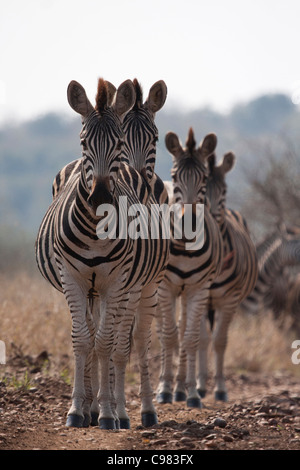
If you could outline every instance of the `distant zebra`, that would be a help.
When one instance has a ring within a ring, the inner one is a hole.
[[[222,162],[216,166],[215,155],[209,158],[209,175],[207,185],[207,197],[209,201],[211,212],[218,224],[222,235],[224,255],[221,273],[213,282],[210,289],[208,314],[212,326],[215,319],[212,338],[215,357],[215,399],[224,401],[228,400],[223,368],[229,325],[241,302],[254,288],[257,278],[258,271],[255,247],[251,239],[245,222],[242,216],[237,212],[226,208],[226,194],[227,190],[226,175],[234,167],[235,157],[231,152],[224,155]],[[201,323],[201,339],[199,351],[199,371],[197,388],[201,397],[205,396],[207,376],[207,351],[209,339],[204,316]]]
[[[233,168],[235,157],[232,153],[227,153],[220,164],[216,166],[215,155],[209,156],[209,172],[206,195],[209,208],[221,231],[223,243],[223,260],[220,275],[211,283],[208,305],[208,316],[212,329],[216,319],[216,323],[213,333],[213,343],[215,354],[216,379],[215,392],[215,399],[227,401],[227,392],[223,373],[224,357],[227,341],[228,328],[239,304],[254,287],[257,277],[257,263],[255,247],[251,240],[244,220],[238,212],[226,209],[226,197],[227,187],[225,179],[226,173]],[[198,393],[203,398],[206,393],[207,369],[207,351],[209,339],[206,316],[201,316],[200,342],[198,364],[199,370],[197,384]],[[185,350],[181,349],[180,354],[180,361],[178,369],[175,401],[181,401],[186,399],[185,386],[186,362]],[[181,321],[183,330],[186,314],[184,303],[181,310]]]
[[[185,323],[181,325],[182,346],[187,356],[187,372],[184,378],[188,392],[187,405],[201,407],[201,401],[196,386],[196,354],[199,347],[201,318],[206,314],[211,284],[215,278],[219,275],[222,263],[222,240],[220,231],[208,208],[204,206],[204,243],[201,249],[187,251],[184,239],[175,239],[172,229],[170,257],[164,278],[159,287],[158,326],[159,335],[162,347],[162,365],[156,400],[161,403],[168,403],[172,401],[173,383],[173,353],[178,342],[178,336],[175,303],[178,296],[186,307]],[[213,133],[206,136],[201,144],[197,149],[192,128],[190,129],[186,144],[186,148],[182,148],[177,135],[171,132],[166,135],[166,147],[173,157],[172,177],[174,198],[172,202],[182,204],[192,204],[194,215],[197,203],[204,203],[208,173],[207,164],[208,157],[214,152],[216,144],[216,137]]]
[[[241,310],[250,313],[257,313],[264,308],[272,308],[276,316],[278,313],[276,304],[281,303],[282,306],[286,303],[278,291],[278,282],[280,283],[279,288],[283,295],[282,289],[282,285],[288,286],[283,276],[283,270],[288,266],[293,266],[300,265],[300,238],[298,233],[291,230],[287,231],[285,230],[277,230],[267,237],[256,247],[258,262],[258,278],[255,286],[252,292],[241,304]],[[276,300],[273,298],[279,294],[280,299]],[[277,288],[274,292],[274,290],[277,284]]]
[[[152,400],[152,391],[149,379],[147,360],[151,321],[156,309],[157,286],[163,275],[168,256],[169,241],[151,237],[151,227],[146,213],[140,215],[140,224],[148,226],[149,238],[117,237],[113,239],[99,240],[96,231],[101,218],[96,213],[98,207],[105,203],[113,204],[119,215],[127,215],[128,208],[135,204],[146,203],[148,209],[155,200],[144,177],[131,167],[122,162],[125,136],[120,122],[135,103],[135,90],[131,81],[124,82],[117,90],[115,99],[111,101],[109,86],[100,78],[96,100],[96,109],[91,105],[82,86],[76,82],[71,82],[68,89],[68,100],[72,108],[82,116],[83,126],[81,133],[81,142],[83,149],[83,157],[80,162],[80,173],[70,173],[64,184],[59,187],[39,229],[36,245],[37,263],[42,273],[55,287],[62,288],[68,302],[72,317],[72,336],[75,361],[75,377],[71,408],[68,413],[67,425],[79,427],[90,421],[90,407],[93,400],[92,384],[87,375],[86,364],[92,364],[91,357],[95,348],[100,362],[100,391],[98,396],[100,407],[99,426],[104,429],[115,429],[117,416],[124,427],[129,427],[129,419],[125,409],[124,380],[126,365],[130,348],[130,341],[133,333],[140,361],[141,378],[142,423],[146,426],[152,425],[157,419]],[[110,378],[112,357],[114,368],[114,395]],[[127,208],[119,205],[119,196],[127,197]],[[55,279],[56,273],[52,266],[58,267],[59,278]],[[117,235],[120,235],[120,225],[117,225]],[[159,217],[161,229],[163,221]]]
[[[300,273],[299,273],[290,280],[287,294],[287,298],[285,312],[291,318],[291,323],[290,327],[297,340],[300,339]]]

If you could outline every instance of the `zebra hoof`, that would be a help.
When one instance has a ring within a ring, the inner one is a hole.
[[[215,394],[215,400],[220,401],[226,402],[228,401],[228,397],[227,392],[223,391],[216,391]]]
[[[181,391],[178,391],[174,393],[174,401],[179,402],[186,401],[186,393]]]
[[[156,401],[161,404],[171,404],[173,400],[172,394],[168,392],[162,392],[158,394],[156,398]]]
[[[188,398],[186,403],[188,408],[202,408],[202,404],[200,398],[192,397],[190,398]]]
[[[120,429],[130,429],[130,420],[127,418],[121,418],[120,417],[119,422]]]
[[[91,420],[90,425],[93,426],[98,426],[98,422],[99,414],[95,412],[91,412]]]
[[[206,396],[206,390],[201,389],[197,389],[197,391],[200,397],[203,398]]]
[[[69,427],[82,428],[83,426],[84,421],[84,417],[79,415],[73,414],[71,414],[67,416],[66,426]]]
[[[99,428],[105,430],[111,430],[116,429],[116,423],[114,418],[100,418],[99,421]]]
[[[158,423],[157,417],[156,413],[142,413],[141,417],[142,425],[145,427],[150,427]]]
[[[84,414],[84,418],[83,422],[82,427],[85,427],[86,428],[90,426],[91,422],[91,416],[88,414]]]

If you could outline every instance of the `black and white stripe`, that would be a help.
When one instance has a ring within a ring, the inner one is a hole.
[[[151,238],[151,224],[148,225],[149,235],[147,239],[122,238],[99,240],[96,231],[100,219],[96,214],[97,207],[104,203],[112,203],[119,214],[121,208],[118,204],[119,196],[126,196],[128,203],[126,210],[134,204],[146,203],[149,213],[154,197],[143,177],[134,169],[122,161],[125,136],[120,121],[135,102],[135,91],[132,82],[127,81],[119,87],[111,106],[108,87],[100,79],[98,88],[96,110],[90,104],[82,87],[76,82],[71,82],[68,91],[69,104],[84,117],[81,137],[83,156],[74,166],[64,183],[55,189],[53,201],[44,218],[37,238],[36,251],[38,265],[43,275],[51,282],[63,290],[69,305],[72,317],[72,336],[75,359],[75,377],[71,408],[68,414],[67,425],[82,426],[85,418],[89,422],[90,408],[93,398],[94,375],[92,356],[96,352],[100,362],[100,391],[98,396],[100,407],[100,427],[115,428],[116,415],[128,427],[128,418],[125,408],[124,379],[133,327],[139,334],[134,334],[140,359],[141,377],[142,416],[144,425],[154,424],[156,417],[149,378],[146,353],[149,339],[149,331],[137,331],[148,325],[155,312],[157,286],[162,277],[168,257],[168,240]],[[141,216],[141,223],[148,224],[148,219]],[[59,278],[55,269],[52,273],[53,265],[58,269]]]
[[[221,234],[217,224],[206,205],[204,205],[204,243],[201,249],[187,250],[184,239],[178,240],[172,236],[171,240],[170,257],[164,278],[159,288],[158,330],[162,346],[162,366],[157,396],[159,402],[164,403],[172,401],[173,385],[173,355],[178,343],[178,332],[175,303],[179,297],[186,312],[182,319],[180,330],[180,347],[187,357],[187,372],[179,370],[176,377],[177,384],[175,393],[180,392],[178,385],[181,381],[181,375],[184,374],[183,382],[187,389],[187,405],[201,407],[201,401],[196,386],[196,354],[199,347],[201,318],[206,315],[211,284],[218,275],[221,268],[223,252]],[[216,144],[216,136],[212,134],[206,136],[201,145],[197,148],[191,128],[186,144],[186,148],[182,147],[176,134],[170,132],[166,137],[166,146],[173,157],[172,179],[173,185],[174,202],[181,204],[192,204],[193,214],[197,204],[204,204],[208,174],[207,159],[214,152]]]

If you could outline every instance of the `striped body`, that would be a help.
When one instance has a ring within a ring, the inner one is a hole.
[[[289,279],[289,283],[287,296],[286,307],[285,311],[287,315],[289,315],[291,319],[291,324],[290,328],[297,339],[299,339],[300,335],[300,272],[296,276],[291,279]]]
[[[250,313],[257,313],[264,308],[270,307],[273,302],[273,296],[272,292],[275,286],[279,281],[283,274],[284,269],[289,266],[296,266],[300,264],[300,243],[299,234],[294,234],[280,231],[276,231],[268,237],[256,247],[258,262],[258,278],[254,288],[250,295],[242,302],[241,307],[243,311]],[[276,308],[274,305],[274,311],[276,315]],[[286,302],[281,300],[282,304]],[[285,284],[285,280],[281,283]]]
[[[201,249],[193,250],[187,250],[184,240],[171,239],[170,257],[164,278],[159,288],[158,330],[162,346],[162,364],[157,396],[159,402],[168,402],[172,401],[173,381],[173,355],[178,343],[178,331],[176,315],[176,299],[180,299],[186,312],[182,319],[180,327],[180,346],[187,356],[187,372],[184,380],[188,393],[187,402],[188,406],[202,406],[196,387],[196,353],[199,346],[200,334],[200,320],[206,312],[210,286],[214,279],[218,276],[222,262],[223,251],[220,231],[207,206],[204,206],[204,243]],[[214,150],[216,143],[215,135],[207,136],[200,147],[196,150],[192,131],[190,131],[185,150],[182,148],[176,135],[171,133],[166,136],[166,146],[175,159],[172,171],[173,187],[173,202],[181,204],[192,204],[193,208],[196,203],[203,204],[205,199],[207,172],[206,160]],[[176,392],[181,392],[178,388],[178,376],[183,372],[179,370],[177,378],[177,385]]]
[[[156,419],[147,365],[147,350],[149,343],[149,330],[138,330],[150,323],[155,313],[157,287],[163,275],[168,256],[169,241],[151,237],[150,210],[155,200],[144,177],[127,164],[123,163],[124,135],[119,116],[123,117],[134,103],[135,91],[131,82],[119,88],[113,105],[109,106],[107,88],[104,83],[99,81],[96,112],[89,102],[82,87],[75,82],[71,82],[68,92],[69,101],[72,107],[83,116],[83,129],[81,133],[83,157],[63,169],[59,183],[57,177],[54,186],[54,199],[45,216],[38,234],[36,246],[37,263],[42,273],[55,287],[64,292],[72,314],[72,336],[75,359],[75,377],[71,408],[68,414],[67,426],[89,425],[91,405],[94,400],[97,373],[94,368],[98,361],[92,360],[96,353],[100,363],[100,387],[98,398],[100,409],[99,425],[106,429],[115,428],[118,419],[128,425],[129,420],[125,408],[124,382],[126,365],[130,349],[131,339],[134,333],[140,358],[142,415],[151,415],[150,421]],[[127,216],[127,229],[134,220],[126,215],[130,206],[141,203],[146,206],[147,211],[139,216],[140,225],[147,228],[148,238],[119,237],[119,215]],[[97,229],[101,219],[96,210],[103,204],[111,204],[118,215],[117,234],[116,238],[99,239]],[[119,205],[120,197],[126,198],[127,206]],[[160,216],[160,228],[163,222]]]

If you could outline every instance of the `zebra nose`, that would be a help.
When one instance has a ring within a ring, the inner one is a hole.
[[[196,218],[197,210],[197,204],[195,203],[190,204],[192,205],[191,220],[188,221],[191,222],[192,227],[191,228],[194,233],[197,227],[197,216]],[[182,216],[183,224],[185,219],[186,214],[185,213],[185,209],[183,205],[182,210]]]
[[[109,178],[98,177],[94,178],[91,192],[87,200],[87,201],[92,208],[95,213],[96,213],[99,206],[103,204],[113,204],[113,197],[110,191],[110,185]]]

